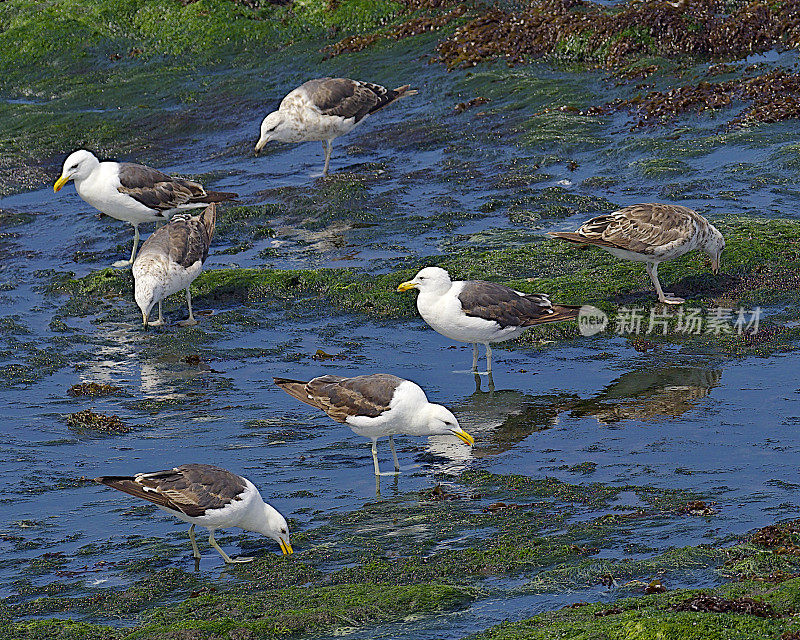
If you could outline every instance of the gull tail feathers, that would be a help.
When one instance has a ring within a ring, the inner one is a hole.
[[[212,203],[204,209],[200,216],[200,221],[205,228],[208,238],[209,243],[213,237],[215,230],[215,226],[217,214],[217,210],[216,203]]]
[[[539,316],[524,323],[523,326],[530,326],[547,323],[573,320],[577,318],[580,310],[582,306],[576,305],[559,305],[553,304],[552,309],[553,313]]]
[[[211,191],[206,191],[204,196],[198,199],[199,202],[212,203],[219,203],[233,200],[238,197],[238,193]]]
[[[318,403],[312,398],[309,397],[306,387],[306,382],[277,377],[273,377],[274,383],[291,396],[300,401],[319,409],[325,410],[324,406]]]

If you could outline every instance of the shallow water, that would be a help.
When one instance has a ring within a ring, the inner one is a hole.
[[[172,550],[163,561],[190,570],[192,563],[183,525],[108,489],[78,479],[153,470],[189,461],[215,463],[248,476],[299,529],[324,525],[331,513],[353,511],[376,498],[367,442],[275,388],[271,375],[306,378],[325,373],[353,374],[384,371],[415,380],[434,401],[448,405],[476,440],[474,451],[452,438],[398,438],[402,476],[383,482],[383,497],[402,497],[470,468],[564,480],[691,490],[716,503],[719,513],[711,518],[675,518],[623,533],[601,552],[611,558],[733,539],[735,535],[798,514],[798,354],[731,359],[685,352],[676,346],[639,354],[621,337],[605,335],[554,345],[495,349],[494,392],[467,372],[471,347],[453,344],[418,321],[383,321],[280,300],[210,305],[199,300],[195,308],[213,311],[197,328],[142,331],[132,300],[114,299],[97,314],[79,318],[58,315],[64,299],[43,293],[52,271],[85,275],[128,254],[131,229],[97,214],[68,187],[58,194],[44,186],[0,199],[0,210],[31,217],[0,219],[0,281],[5,323],[0,326],[0,388],[4,426],[0,534],[2,597],[18,597],[26,580],[42,585],[75,570],[85,586],[124,584],[130,579],[112,563],[152,558],[155,539],[164,537]],[[609,101],[620,91],[598,74],[568,72],[542,65],[448,73],[438,65],[419,65],[419,51],[400,43],[313,66],[300,56],[302,67],[271,76],[268,107],[306,76],[343,74],[395,84],[410,82],[421,91],[368,120],[334,147],[332,170],[336,178],[356,186],[345,201],[330,209],[315,199],[323,188],[321,145],[274,146],[257,159],[251,151],[265,107],[251,101],[232,117],[212,118],[165,154],[168,140],[134,156],[173,173],[201,175],[213,188],[238,191],[244,204],[284,203],[269,223],[276,233],[235,254],[221,254],[241,239],[218,237],[205,268],[266,265],[283,268],[349,267],[378,273],[411,258],[476,246],[497,247],[528,241],[549,229],[568,228],[597,212],[597,208],[547,219],[534,216],[541,191],[567,180],[566,191],[617,204],[667,199],[696,208],[713,218],[724,214],[795,217],[797,163],[786,161],[785,142],[797,127],[793,124],[765,125],[751,131],[721,131],[719,122],[688,120],[668,129],[630,133],[626,116],[568,121],[530,115],[544,108]],[[574,602],[616,597],[602,587],[533,594],[516,581],[500,582],[464,611],[344,634],[372,638],[458,638],[506,619],[517,619]],[[87,408],[121,417],[133,430],[113,437],[78,433],[68,427],[63,416]],[[68,397],[67,388],[82,381],[117,384],[125,395],[91,399]],[[240,543],[269,554],[272,545],[259,537],[232,532],[221,539],[230,554],[240,553]],[[666,173],[647,173],[644,162],[668,158],[685,164]],[[455,115],[453,105],[481,94],[492,99],[488,104]],[[45,554],[65,554],[53,568],[34,573],[31,561]],[[219,559],[204,547],[201,571],[220,575]],[[671,586],[708,584],[714,576],[686,574]],[[227,81],[254,82],[255,71],[230,69]],[[184,317],[180,299],[166,305],[170,321]],[[325,362],[311,359],[317,348],[342,357]],[[617,507],[636,507],[637,495],[625,492]],[[391,465],[385,442],[379,448],[382,465]],[[91,543],[105,548],[103,553],[85,551]],[[52,324],[57,314],[67,329]]]

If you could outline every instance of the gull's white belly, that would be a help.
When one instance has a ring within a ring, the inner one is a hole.
[[[324,115],[312,105],[308,101],[303,93],[296,90],[285,97],[279,108],[289,122],[287,128],[293,132],[291,139],[281,138],[286,142],[316,141],[331,140],[352,130],[357,124],[354,118],[345,118],[340,116]]]
[[[170,261],[166,273],[165,291],[164,298],[181,291],[187,288],[199,275],[202,269],[202,262],[198,261],[186,268],[184,268],[174,262]]]
[[[142,204],[133,198],[116,190],[120,185],[113,163],[102,163],[86,180],[75,183],[76,190],[80,197],[89,204],[103,213],[116,219],[136,224],[164,219],[156,211]]]
[[[314,141],[331,140],[337,137],[345,134],[352,130],[356,124],[354,118],[346,119],[339,116],[327,116],[316,113],[309,110],[305,110],[300,114],[293,118],[293,127],[297,132],[298,141]]]
[[[235,500],[221,509],[215,509],[202,516],[194,517],[157,505],[161,509],[185,522],[205,527],[212,530],[238,526],[246,519],[249,510],[258,496],[260,495],[255,487],[248,481],[247,486],[241,500]]]
[[[479,343],[500,342],[519,337],[528,327],[510,327],[502,328],[497,322],[469,316],[464,314],[456,294],[449,293],[440,297],[426,296],[421,291],[417,300],[417,306],[421,316],[435,331],[453,340],[471,343]]]
[[[423,390],[413,382],[405,380],[397,388],[390,404],[390,409],[376,417],[358,416],[349,416],[346,421],[355,434],[368,438],[375,439],[384,436],[402,434],[417,435],[413,420],[419,409],[427,404],[427,398]]]

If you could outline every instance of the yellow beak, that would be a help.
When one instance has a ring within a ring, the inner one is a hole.
[[[452,430],[453,434],[470,446],[474,446],[474,438],[468,433],[462,429],[462,430],[458,431]]]
[[[54,192],[57,192],[69,181],[70,177],[66,175],[61,175],[55,183],[53,187]]]
[[[718,274],[720,269],[720,267],[719,260],[712,260],[711,265],[713,275],[714,274]]]
[[[256,155],[265,145],[269,141],[264,139],[260,139],[257,143],[255,147],[255,151]]]
[[[283,555],[289,555],[293,554],[293,550],[291,545],[288,539],[286,540],[279,540],[279,542]]]
[[[417,287],[417,283],[411,281],[407,281],[400,284],[397,288],[397,292],[404,292]]]

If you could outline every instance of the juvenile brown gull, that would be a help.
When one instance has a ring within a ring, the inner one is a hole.
[[[155,231],[145,242],[132,267],[135,284],[135,300],[141,311],[145,328],[149,325],[158,326],[163,325],[162,302],[166,297],[185,289],[189,315],[187,319],[178,323],[182,326],[191,326],[197,324],[192,311],[190,284],[200,275],[215,230],[216,204],[211,204],[199,215],[184,213],[176,214],[168,224]],[[157,302],[159,314],[157,322],[148,323],[149,313]]]
[[[77,193],[86,202],[110,217],[130,223],[135,230],[134,243],[130,259],[114,262],[113,267],[130,266],[135,261],[139,240],[139,225],[148,222],[164,222],[178,211],[204,207],[211,203],[223,202],[236,197],[235,193],[208,191],[197,182],[180,178],[171,177],[155,169],[140,164],[112,162],[101,162],[89,151],[79,150],[72,153],[64,162],[62,174],[53,186],[56,193],[70,180],[74,180]]]
[[[417,307],[423,319],[436,331],[454,340],[473,343],[473,371],[477,370],[478,354],[478,343],[486,346],[487,372],[492,372],[492,354],[490,343],[500,342],[515,338],[532,326],[545,323],[570,320],[577,317],[579,306],[553,305],[546,294],[526,294],[500,284],[484,281],[451,281],[447,271],[438,267],[427,267],[418,272],[414,278],[399,285],[397,290],[402,292],[418,288]]]
[[[598,246],[619,258],[646,263],[647,272],[655,287],[660,303],[679,304],[686,300],[663,291],[658,278],[658,266],[660,262],[676,258],[696,249],[704,251],[711,259],[713,273],[719,273],[720,256],[725,246],[725,241],[721,233],[701,215],[684,206],[652,203],[629,206],[609,214],[598,216],[586,222],[576,232],[553,232],[548,235],[575,243]]]
[[[392,90],[377,84],[343,78],[332,78],[326,77],[308,81],[285,96],[278,109],[265,117],[261,125],[260,137],[255,148],[256,152],[260,151],[266,143],[272,140],[291,143],[309,141],[322,141],[325,158],[323,176],[328,174],[333,139],[349,132],[367,116],[403,97],[417,93],[407,84]]]
[[[159,508],[190,524],[189,532],[194,558],[200,559],[201,555],[195,539],[194,530],[197,524],[209,530],[209,544],[218,551],[226,563],[239,563],[253,561],[251,557],[230,558],[214,539],[214,532],[218,529],[237,527],[265,535],[278,542],[284,555],[293,554],[286,520],[278,511],[264,501],[256,487],[247,479],[219,467],[205,464],[186,464],[169,470],[147,473],[138,473],[132,476],[104,476],[95,478],[96,482],[116,489],[156,504]]]
[[[372,374],[349,378],[331,375],[319,376],[307,382],[274,377],[275,384],[297,399],[322,410],[336,422],[347,424],[357,434],[372,440],[372,452],[375,476],[396,475],[400,470],[392,435],[401,434],[423,436],[452,434],[471,446],[475,440],[460,427],[454,415],[442,405],[429,403],[423,390],[413,382],[388,374]],[[380,473],[377,455],[377,438],[388,436],[395,466],[395,472]]]

